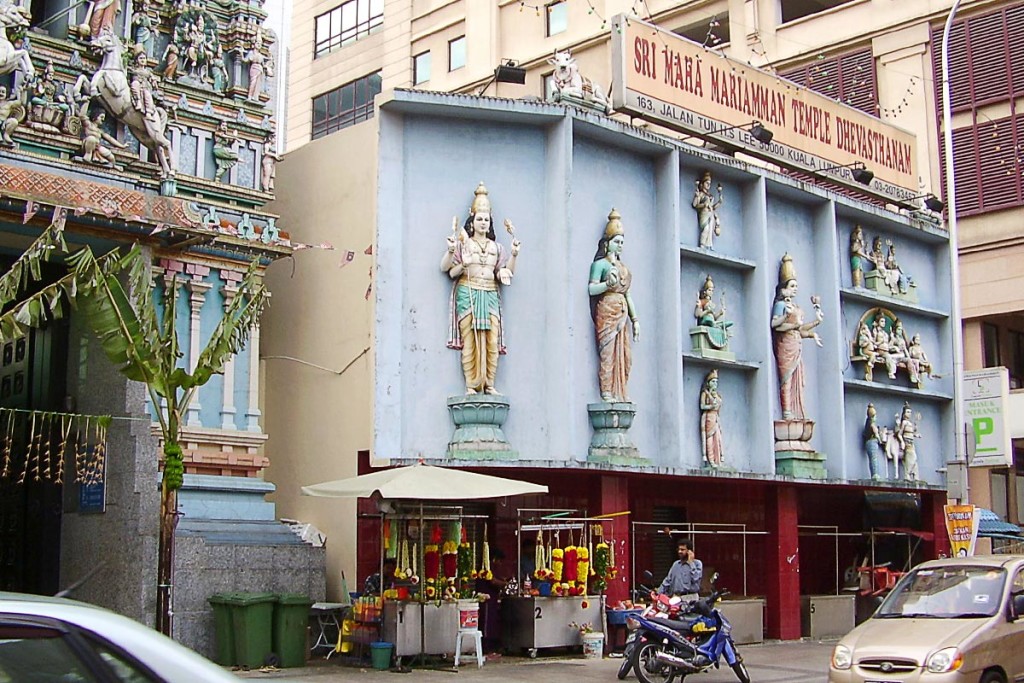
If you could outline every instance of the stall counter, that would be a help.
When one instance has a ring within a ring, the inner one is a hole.
[[[453,654],[455,650],[458,627],[458,608],[456,602],[427,603],[425,607],[416,601],[395,601],[389,600],[384,602],[382,632],[382,641],[394,643],[394,655],[398,657],[411,656],[421,654]],[[425,634],[421,648],[421,624]]]
[[[502,610],[504,645],[510,651],[527,650],[534,656],[538,649],[554,647],[573,647],[582,645],[580,631],[569,624],[590,624],[595,632],[603,632],[603,596],[578,597],[504,597]],[[584,602],[588,603],[587,608],[582,607]]]

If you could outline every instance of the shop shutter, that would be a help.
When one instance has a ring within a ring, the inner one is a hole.
[[[1004,16],[1003,11],[980,17],[968,19],[968,44],[966,52],[969,56],[969,72],[971,77],[973,104],[1004,100],[1010,95],[1009,71]]]
[[[1016,205],[1020,202],[1019,189],[1019,180],[1020,174],[1014,149],[1014,128],[1012,119],[1007,118],[994,122],[976,126],[979,174],[981,179],[981,185],[979,201],[982,210],[992,210]]]
[[[954,23],[951,29],[949,47],[949,60],[951,107],[955,112],[971,105],[970,75],[967,62],[967,46],[965,22]],[[942,76],[941,51],[943,31],[943,25],[940,23],[932,27],[932,45],[933,69],[936,103],[940,110],[942,105]]]
[[[1024,4],[1007,10],[1006,11],[1006,34],[1007,44],[1012,47],[1008,50],[1010,62],[1012,88],[1015,95],[1024,94],[1024,50],[1019,48],[1024,44]]]

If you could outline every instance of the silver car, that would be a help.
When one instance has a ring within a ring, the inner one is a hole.
[[[138,622],[98,607],[66,599],[0,592],[0,683],[197,683],[237,683],[240,679],[201,656]]]
[[[872,617],[843,637],[834,649],[829,672],[829,683],[1006,683],[1024,680],[1024,556],[993,555],[934,560],[918,565],[895,586]]]

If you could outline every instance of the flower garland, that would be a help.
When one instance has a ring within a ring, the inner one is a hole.
[[[455,541],[444,541],[441,551],[441,556],[443,568],[443,577],[455,579],[458,575],[458,559],[457,557],[458,547]]]
[[[564,565],[564,551],[560,548],[554,548],[551,552],[551,567],[552,575],[551,577],[553,581],[559,583],[562,581]]]

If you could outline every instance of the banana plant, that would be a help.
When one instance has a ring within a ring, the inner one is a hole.
[[[184,471],[180,441],[182,418],[199,389],[215,374],[222,373],[227,362],[243,348],[269,297],[258,273],[259,260],[253,261],[191,371],[182,365],[183,356],[175,328],[178,285],[174,277],[162,290],[162,307],[154,296],[150,260],[137,244],[126,251],[117,249],[97,258],[87,245],[67,256],[68,274],[10,307],[0,318],[0,343],[24,335],[27,327],[35,327],[66,314],[65,301],[75,308],[98,339],[106,356],[126,378],[145,383],[160,427],[163,444],[164,467],[161,491],[161,519],[159,535],[157,629],[171,636],[171,575],[174,553],[174,534],[178,518],[177,491],[182,485]],[[12,304],[24,285],[41,279],[41,264],[54,250],[68,251],[60,230],[50,226],[0,279],[0,307]],[[127,271],[128,292],[121,284],[121,275]]]

